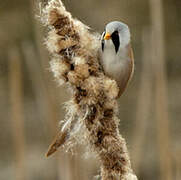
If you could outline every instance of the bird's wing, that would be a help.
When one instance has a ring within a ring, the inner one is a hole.
[[[124,78],[126,78],[122,86],[119,87],[120,89],[118,96],[119,97],[122,95],[130,81],[133,75],[134,71],[134,60],[133,51],[131,47],[131,44],[129,44],[128,47],[128,57],[129,55],[130,62],[129,66],[127,70],[128,72],[126,77]]]
[[[130,58],[131,61],[131,73],[130,73],[130,76],[128,81],[130,81],[134,73],[134,54],[133,54],[133,50],[130,44],[130,43],[128,48],[129,48],[129,54],[128,54]],[[128,83],[129,83],[129,82]]]
[[[51,155],[55,152],[56,152],[59,147],[64,144],[67,138],[68,138],[68,133],[69,135],[67,128],[66,130],[59,132],[52,143],[49,147],[48,152],[46,154],[47,157]]]
[[[47,157],[51,155],[55,152],[56,152],[58,148],[64,145],[65,145],[65,144],[69,139],[71,131],[72,132],[77,121],[77,119],[75,118],[71,119],[73,118],[71,118],[67,120],[64,124],[61,129],[58,133],[50,146],[49,145],[48,152],[46,154]]]

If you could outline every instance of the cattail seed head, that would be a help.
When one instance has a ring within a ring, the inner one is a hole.
[[[48,154],[55,151],[58,147],[63,145],[69,149],[73,147],[75,143],[86,143],[99,159],[101,164],[101,172],[102,180],[137,180],[136,176],[133,174],[125,141],[120,134],[118,128],[119,124],[119,120],[117,116],[118,108],[116,99],[119,93],[119,89],[115,81],[105,76],[99,63],[100,35],[90,32],[88,27],[78,20],[72,18],[71,14],[67,12],[61,1],[62,0],[50,0],[47,5],[43,10],[42,18],[43,22],[49,29],[45,43],[49,52],[51,53],[52,59],[50,63],[51,69],[57,82],[66,82],[72,90],[72,98],[66,105],[66,111],[67,111],[65,119],[61,125],[62,127],[59,133],[58,139],[51,145]]]

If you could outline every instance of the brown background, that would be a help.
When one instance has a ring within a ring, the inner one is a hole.
[[[132,45],[134,50],[135,60],[135,74],[127,90],[119,101],[120,132],[126,139],[133,167],[137,175],[140,180],[181,180],[181,145],[180,141],[181,133],[181,109],[181,0],[164,0],[161,5],[162,11],[156,9],[159,8],[159,0],[154,4],[154,0],[78,0],[67,0],[65,4],[67,8],[73,15],[89,26],[95,31],[102,32],[106,23],[113,20],[123,21],[129,25],[132,36]],[[65,87],[59,87],[54,81],[53,76],[49,70],[49,56],[43,44],[43,39],[46,33],[46,29],[42,27],[37,19],[39,2],[31,0],[1,0],[0,3],[0,179],[35,180],[88,180],[99,173],[99,164],[97,160],[88,155],[82,155],[83,147],[77,147],[77,152],[73,155],[60,151],[53,156],[47,159],[44,155],[51,141],[58,130],[58,121],[64,118],[64,113],[62,105],[69,97]],[[159,19],[159,11],[164,19]],[[157,28],[151,36],[153,28]]]

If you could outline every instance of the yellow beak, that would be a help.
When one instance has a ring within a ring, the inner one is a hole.
[[[111,37],[112,36],[108,33],[106,33],[104,37],[104,40],[109,40]]]

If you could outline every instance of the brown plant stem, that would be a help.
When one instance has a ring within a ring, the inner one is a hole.
[[[163,5],[162,0],[150,0],[150,6],[152,29],[152,46],[153,50],[152,61],[153,65],[155,82],[156,86],[155,93],[155,104],[157,128],[157,137],[159,150],[160,166],[161,179],[164,180],[172,180],[173,178],[172,171],[172,167],[170,143],[169,121],[167,92],[167,88],[166,65],[165,49],[164,34],[164,28],[163,9]]]
[[[25,141],[24,136],[25,138],[24,129],[24,125],[23,104],[23,100],[22,79],[22,75],[21,62],[20,55],[17,48],[14,47],[9,50],[9,79],[11,108],[12,131],[12,132],[15,149],[15,158],[16,174],[15,179],[18,180],[24,180],[26,175],[25,170]]]
[[[145,28],[143,29],[142,38],[143,55],[142,58],[142,70],[140,76],[141,76],[140,85],[138,92],[136,118],[134,131],[133,140],[133,145],[132,145],[134,148],[132,154],[133,154],[134,166],[137,173],[139,173],[143,151],[145,139],[146,137],[146,133],[148,129],[148,120],[150,113],[151,102],[152,96],[152,71],[151,54],[150,50],[151,46],[151,37],[149,28]]]

